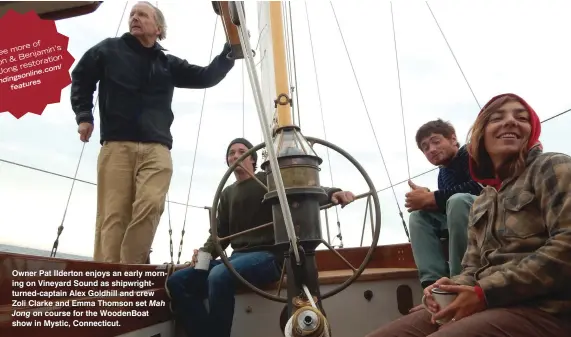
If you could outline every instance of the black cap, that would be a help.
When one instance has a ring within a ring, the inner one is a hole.
[[[228,146],[227,148],[226,155],[226,159],[227,165],[229,165],[228,160],[228,154],[231,146],[235,144],[242,144],[246,146],[249,149],[253,148],[253,145],[247,139],[243,138],[237,138],[233,140],[232,140]],[[254,152],[250,155],[254,161],[254,167],[256,167],[257,163],[257,154],[258,153]]]

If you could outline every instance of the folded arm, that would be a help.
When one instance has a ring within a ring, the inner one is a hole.
[[[489,307],[495,307],[506,306],[549,294],[562,292],[569,287],[569,283],[571,279],[571,157],[561,154],[556,154],[546,160],[541,166],[534,184],[535,194],[542,213],[543,220],[549,234],[549,238],[544,245],[518,263],[496,272],[482,279],[478,283],[483,290]]]
[[[181,88],[198,89],[210,88],[216,85],[222,81],[233,67],[236,61],[227,58],[227,54],[231,51],[229,45],[226,43],[221,54],[217,55],[208,66],[204,67],[191,64],[184,60],[172,55],[167,55],[171,69],[171,72],[175,87]]]
[[[104,71],[102,47],[107,43],[107,39],[88,49],[79,61],[71,74],[72,83],[71,84],[71,105],[72,109],[76,115],[76,121],[78,124],[84,122],[93,123],[93,95],[96,89],[97,82],[101,79]]]

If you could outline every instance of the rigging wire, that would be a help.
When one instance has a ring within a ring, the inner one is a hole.
[[[172,227],[171,214],[169,198],[168,189],[167,192],[165,196],[165,200],[167,208],[168,223],[169,231],[168,229],[169,239],[169,247],[171,260],[171,264],[173,264],[174,263],[173,258],[173,254]],[[158,10],[159,7],[159,3],[160,2],[156,1],[156,6]],[[151,251],[152,253],[152,249],[151,247]]]
[[[332,2],[330,0],[330,3],[335,20],[348,58],[362,101],[364,108],[368,118],[371,129],[377,145],[378,150],[380,154],[387,176],[390,185],[393,186],[390,176],[380,145],[379,141],[374,128],[371,117],[358,80],[355,69],[352,62],[340,25]],[[405,232],[410,243],[410,237],[398,199],[394,187],[392,190],[402,222]]]
[[[546,120],[541,121],[541,123],[547,122],[563,115],[571,111],[571,107],[570,109],[568,109],[560,113],[545,119]]]
[[[64,224],[71,198],[74,188],[82,158],[87,142],[83,142],[81,150],[76,168],[67,200],[62,219],[61,223],[58,227],[57,235],[51,250],[50,257],[54,257],[56,256],[59,243],[59,239],[64,229]],[[119,32],[120,26],[123,20],[127,8],[128,2],[126,2],[125,6],[118,25],[116,30],[115,37],[117,37]],[[92,116],[99,102],[99,95],[97,95],[92,111]]]
[[[427,1],[426,0],[426,4],[438,28],[444,40],[447,45],[449,50],[457,65],[470,91],[477,104],[480,109],[480,111],[482,107],[479,102],[464,72],[461,67],[459,62],[453,51],[451,46],[448,41],[436,17]]]
[[[204,89],[200,114],[197,134],[192,164],[190,181],[187,196],[186,205],[190,199],[190,195],[195,167],[201,127],[202,122],[206,96],[207,90],[208,89]],[[183,223],[183,227],[181,232],[181,236],[177,258],[177,264],[181,263],[180,262],[180,257],[182,253],[183,241],[188,211],[188,207],[185,207],[185,213]],[[209,63],[212,59],[215,39],[216,35],[216,31],[218,23],[218,17],[220,16],[215,16],[215,22],[214,29],[209,58]]]
[[[23,164],[4,159],[0,158],[0,162],[28,169],[55,176],[67,179],[72,180],[94,186],[97,186],[97,184],[93,182],[89,181],[58,173],[42,169],[36,167]],[[204,206],[200,206],[189,204],[185,204],[181,202],[173,201],[171,199],[170,203],[176,204],[189,207],[200,209],[204,209]]]
[[[282,4],[282,19],[284,23],[286,48],[286,59],[288,75],[288,82],[290,85],[290,94],[292,101],[295,99],[296,103],[291,105],[292,119],[293,123],[301,127],[301,121],[299,109],[299,95],[296,93],[299,92],[298,87],[297,74],[295,50],[295,42],[293,28],[293,21],[291,11],[291,3],[287,2]],[[296,120],[296,112],[297,114],[297,123]]]
[[[242,76],[241,80],[242,84],[242,136],[244,139],[245,135],[245,91],[244,86],[245,88],[244,81],[244,64],[242,61],[241,66],[241,70]]]
[[[290,25],[292,44],[291,42],[292,50],[293,69],[294,83],[295,89],[297,93],[299,93],[297,74],[296,60],[295,47],[295,42],[294,35],[293,22],[291,10],[291,2],[287,2],[288,6],[288,11],[290,19]],[[298,126],[301,128],[301,123],[299,99],[299,95],[300,94],[295,94],[296,106],[295,110],[297,113]]]
[[[309,35],[309,39],[311,48],[311,52],[313,63],[314,72],[316,84],[317,94],[319,105],[323,130],[324,134],[324,138],[327,142],[327,135],[324,115],[320,88],[318,76],[316,60],[315,57],[313,41],[308,9],[306,0],[304,3],[305,5],[306,19]],[[329,170],[331,182],[331,187],[335,186],[333,176],[329,148],[326,147],[326,151]],[[339,237],[341,249],[343,244],[338,208],[334,207],[336,215],[338,228],[338,233],[337,237]],[[324,211],[328,213],[328,210]]]
[[[71,198],[75,184],[76,180],[73,178],[70,190],[67,200],[62,219],[60,226],[58,226],[58,230],[57,235],[51,250],[50,257],[55,257],[57,253],[57,249],[59,244],[59,239],[62,232],[64,228],[64,224],[68,209]],[[86,142],[84,142],[80,153],[78,162],[76,166],[74,177],[75,179],[77,176],[81,161],[85,148]],[[97,106],[97,101],[94,107]]]
[[[286,5],[284,2],[281,2],[282,11],[282,21],[284,25],[284,36],[286,53],[286,65],[287,69],[286,69],[288,76],[288,83],[290,86],[290,91],[289,93],[290,97],[293,97],[293,91],[294,89],[292,79],[292,67],[290,47],[290,37],[289,39],[290,34],[288,22],[288,14],[285,9]],[[293,124],[296,124],[294,105],[290,104],[292,116],[292,120]]]
[[[77,180],[75,181],[95,186],[97,186],[97,184],[96,183],[66,175],[42,169],[36,167],[23,164],[4,159],[0,158],[0,162],[17,166],[44,173],[55,176],[72,180]]]
[[[406,163],[407,165],[408,179],[410,180],[411,178],[410,165],[409,161],[408,146],[406,131],[403,100],[402,90],[400,72],[398,52],[396,36],[396,32],[395,25],[393,10],[393,5],[392,1],[390,2],[391,18],[394,44],[396,64],[398,82],[401,112],[402,121],[405,146]]]

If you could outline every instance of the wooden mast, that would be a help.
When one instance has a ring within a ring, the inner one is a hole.
[[[276,98],[275,98],[277,113],[277,128],[293,124],[291,114],[291,99],[289,95],[289,85],[287,73],[286,51],[284,37],[284,30],[282,16],[281,1],[271,1],[269,5],[270,26],[272,39],[273,53],[273,60],[275,79]]]

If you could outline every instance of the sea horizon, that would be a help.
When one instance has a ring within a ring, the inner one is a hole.
[[[33,248],[24,247],[15,245],[4,244],[0,244],[0,252],[23,254],[29,255],[46,257],[50,257],[51,251]],[[63,253],[57,252],[56,257],[67,259],[79,260],[92,261],[92,257],[85,256],[74,254]]]

